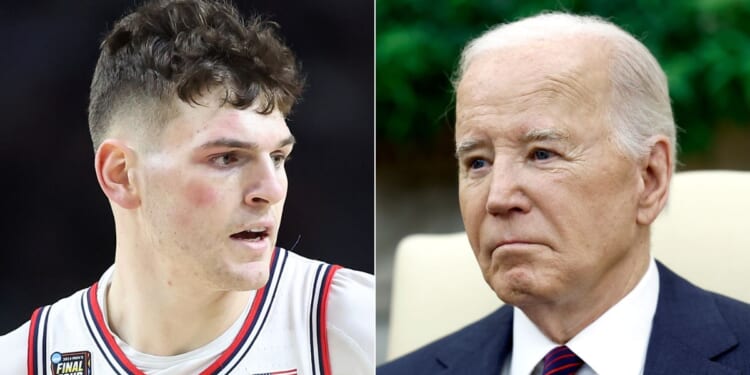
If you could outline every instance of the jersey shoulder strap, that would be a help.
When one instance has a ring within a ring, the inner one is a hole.
[[[328,342],[327,333],[327,303],[334,274],[341,266],[322,263],[318,265],[314,280],[314,290],[312,294],[310,314],[310,335],[312,339],[311,353],[313,366],[313,373],[320,375],[327,375],[331,374]]]
[[[51,306],[47,305],[36,309],[32,314],[30,321],[27,350],[27,371],[28,375],[41,375],[45,374],[45,368],[44,363],[47,356],[47,350],[46,343],[48,320]]]

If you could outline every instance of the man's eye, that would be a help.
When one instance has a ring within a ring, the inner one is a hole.
[[[221,167],[226,167],[236,163],[240,159],[233,153],[228,153],[224,154],[218,155],[211,158],[211,162],[215,165]]]
[[[279,167],[287,162],[291,159],[291,155],[279,154],[275,154],[271,156],[275,166]]]
[[[487,165],[487,161],[482,159],[475,159],[470,162],[470,169],[480,169],[486,166]]]
[[[543,149],[534,149],[531,154],[531,158],[534,160],[545,160],[549,159],[553,157],[557,154],[552,151]]]

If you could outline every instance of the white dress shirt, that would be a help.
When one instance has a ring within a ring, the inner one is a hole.
[[[577,375],[633,375],[642,374],[659,293],[659,275],[653,257],[645,274],[633,290],[596,320],[565,344],[586,363],[579,371]],[[517,306],[514,310],[513,327],[513,346],[512,353],[505,362],[501,374],[506,375],[537,375],[542,373],[542,359],[548,352],[559,345],[547,338]]]

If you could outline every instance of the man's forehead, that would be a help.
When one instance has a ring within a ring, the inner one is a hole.
[[[536,127],[520,126],[499,135],[506,140],[518,144],[526,144],[536,142],[569,142],[571,139],[571,133],[567,128],[559,127]],[[498,136],[497,132],[486,132],[481,131],[468,133],[456,139],[456,156],[459,157],[464,154],[483,147],[491,147]]]
[[[280,142],[285,139],[293,138],[284,118],[276,111],[269,114],[260,114],[254,111],[245,110],[241,111],[232,110],[216,116],[205,122],[195,134],[194,138],[198,140],[211,139],[234,139],[245,140],[246,142],[259,143],[258,138],[266,139],[272,143]]]
[[[229,106],[188,105],[183,103],[179,105],[179,113],[166,127],[163,137],[163,146],[181,147],[185,145],[194,148],[200,148],[205,144],[219,140],[231,140],[235,142],[250,144],[255,144],[262,147],[278,144],[289,138],[293,138],[284,118],[278,109],[266,114],[259,113],[253,108],[240,109]]]
[[[603,57],[608,58],[613,51],[614,41],[610,36],[581,33],[574,34],[550,34],[543,37],[535,36],[525,40],[518,40],[511,43],[501,43],[496,47],[489,46],[471,54],[464,62],[462,73],[463,77],[477,61],[483,61],[492,60],[506,63],[498,65],[498,67],[516,62],[521,63],[513,69],[524,68],[528,70],[543,69],[548,67],[557,68],[571,65],[575,65]]]
[[[536,113],[542,113],[549,117],[561,118],[568,114],[577,113],[581,116],[590,117],[603,113],[608,104],[609,80],[606,53],[577,53],[580,46],[575,45],[568,51],[563,45],[546,42],[538,46],[534,45],[497,50],[489,50],[475,56],[459,82],[456,94],[456,136],[467,130],[473,123],[502,122],[524,118],[524,122]]]
[[[492,93],[500,95],[512,95],[517,93],[513,91],[515,85],[521,84],[542,86],[577,82],[581,86],[594,84],[601,78],[606,78],[609,64],[608,53],[605,48],[584,47],[579,40],[564,39],[558,43],[543,41],[533,44],[485,51],[475,56],[460,79],[457,89],[458,96],[467,96]]]

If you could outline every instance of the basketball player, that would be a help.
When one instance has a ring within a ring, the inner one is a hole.
[[[275,34],[273,26],[257,19],[243,20],[230,4],[205,0],[149,1],[119,21],[105,38],[90,90],[89,123],[95,150],[95,169],[99,184],[111,205],[116,227],[116,262],[94,285],[56,303],[35,310],[29,322],[0,339],[4,374],[373,374],[374,300],[372,275],[322,263],[274,246],[287,190],[285,164],[295,144],[285,119],[302,88],[294,56]]]

